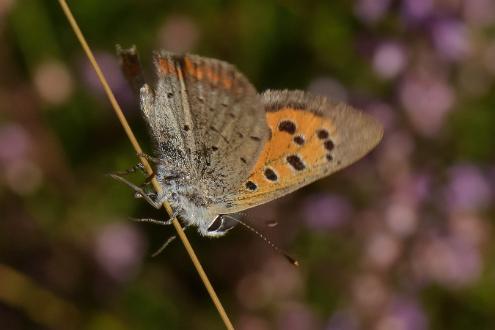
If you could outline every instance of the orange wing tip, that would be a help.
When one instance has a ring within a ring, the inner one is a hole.
[[[160,51],[155,51],[153,54],[153,61],[155,65],[156,69],[159,74],[166,75],[176,75],[178,74],[176,65],[177,61],[182,56],[177,54],[162,50]]]

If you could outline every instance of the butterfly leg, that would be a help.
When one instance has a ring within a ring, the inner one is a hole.
[[[138,186],[143,189],[148,186],[151,182],[151,181],[155,176],[155,172],[150,175],[148,175],[147,174],[142,163],[139,163],[128,169],[122,171],[118,171],[111,174],[123,177],[134,173],[138,171],[145,175],[147,175],[146,177],[143,183]],[[140,195],[136,197],[141,197]]]
[[[174,212],[168,220],[158,220],[150,218],[129,218],[129,220],[136,222],[141,222],[154,224],[167,226],[171,224],[172,224],[173,220],[174,219],[178,216],[179,212]]]
[[[178,213],[179,212],[175,212],[169,219],[165,221],[153,219],[151,218],[128,218],[132,221],[144,223],[148,223],[165,226],[172,224],[173,219],[177,217]],[[167,239],[152,255],[152,257],[155,257],[164,251],[164,250],[170,243],[176,239],[176,235],[173,235]],[[185,231],[190,225],[190,224],[186,225],[182,228]]]
[[[149,223],[159,225],[167,226],[171,224],[173,219],[174,218],[170,218],[170,219],[165,221],[149,218],[130,218],[128,219],[134,222],[147,223]]]
[[[137,155],[138,157],[142,157],[144,158],[155,165],[160,163],[160,159],[152,156],[148,154],[144,153],[138,153]]]
[[[139,96],[139,90],[145,83],[143,72],[140,62],[138,53],[135,45],[130,48],[124,49],[119,45],[116,45],[117,54],[120,58],[120,62],[121,68],[125,77],[130,84],[134,92]]]
[[[155,257],[162,253],[169,244],[176,239],[176,235],[172,235],[174,236],[169,237],[162,245],[160,248],[155,251],[152,255],[152,257]],[[183,227],[182,230],[184,231],[191,225],[187,225]]]
[[[134,173],[138,171],[144,174],[144,175],[148,175],[147,174],[144,169],[144,167],[142,163],[138,163],[132,167],[122,171],[117,171],[112,174],[115,174],[121,176],[126,176]]]
[[[116,174],[109,174],[110,177],[125,184],[135,191],[138,197],[142,197],[145,200],[151,205],[157,209],[161,208],[163,203],[167,198],[166,194],[161,194],[157,196],[156,197],[154,201],[150,196],[150,194],[146,193],[143,188],[138,186],[121,176]]]

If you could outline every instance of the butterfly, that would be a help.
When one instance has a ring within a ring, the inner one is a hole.
[[[154,63],[157,80],[152,88],[142,77],[135,47],[128,50],[119,49],[124,71],[139,91],[141,113],[148,127],[153,148],[154,174],[164,193],[157,196],[150,195],[120,176],[114,177],[130,186],[158,209],[164,201],[168,201],[177,216],[188,225],[196,226],[201,235],[211,237],[222,236],[236,224],[228,214],[236,213],[276,199],[348,166],[364,156],[378,144],[383,134],[382,126],[370,116],[347,105],[302,91],[269,90],[259,94],[247,78],[232,65],[224,61],[190,54],[180,55],[165,51],[154,52]]]

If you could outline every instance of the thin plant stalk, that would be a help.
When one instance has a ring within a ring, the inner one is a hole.
[[[58,0],[60,5],[72,28],[94,69],[111,104],[113,109],[119,120],[137,155],[142,155],[143,152],[123,113],[121,108],[116,99],[92,52],[81,31],[66,1],[64,0]],[[227,329],[234,329],[232,324],[225,310],[205,272],[201,264],[183,230],[178,220],[174,217],[172,223],[185,247],[200,277]],[[139,156],[140,160],[148,174],[151,175],[153,172],[152,168],[146,158]],[[160,195],[162,190],[157,180],[154,177],[151,182],[156,192]],[[172,216],[173,212],[169,204],[164,202],[164,207],[169,216]]]

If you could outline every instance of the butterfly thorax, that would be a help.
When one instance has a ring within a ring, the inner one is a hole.
[[[213,211],[214,199],[209,191],[207,183],[196,175],[175,169],[171,170],[170,166],[159,164],[156,169],[156,177],[164,192],[167,200],[176,214],[187,224],[197,226],[199,233],[205,236],[219,236],[208,229],[219,215],[218,213]]]

